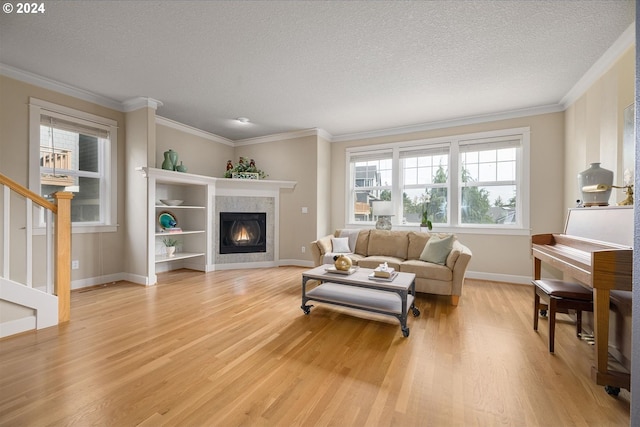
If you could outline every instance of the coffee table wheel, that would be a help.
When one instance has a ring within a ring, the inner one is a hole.
[[[547,310],[543,309],[539,311],[541,317],[546,317],[547,315]]]
[[[421,314],[418,308],[417,307],[413,307],[412,309],[412,313],[414,317],[418,317]]]
[[[605,389],[606,393],[612,396],[618,396],[620,392],[620,388],[618,387],[610,386],[608,385],[603,388]]]
[[[408,337],[410,332],[410,330],[407,326],[406,328],[402,328],[402,332],[404,337]]]
[[[302,305],[301,308],[306,316],[310,314],[310,310],[313,305]]]

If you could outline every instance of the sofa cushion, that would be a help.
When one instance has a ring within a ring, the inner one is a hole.
[[[335,253],[350,253],[351,251],[349,247],[349,238],[345,237],[341,238],[333,237],[332,239],[331,237],[332,245],[332,252]]]
[[[407,259],[419,259],[422,252],[430,236],[430,233],[414,232],[412,231],[408,233],[408,250]]]
[[[357,238],[354,253],[367,257],[367,251],[369,240],[369,230],[367,229],[365,230],[361,230]]]
[[[369,232],[369,241],[367,253],[371,255],[377,255],[394,257],[402,259],[407,259],[408,241],[408,233],[405,231],[400,231],[380,230],[376,229]]]
[[[405,259],[395,257],[385,256],[375,256],[369,256],[358,261],[358,265],[359,267],[375,269],[381,264],[387,263],[389,268],[393,268],[398,271],[400,271],[400,265]]]
[[[359,266],[360,261],[365,258],[363,255],[351,253],[347,255],[352,261],[353,265],[357,265]]]
[[[451,235],[445,237],[441,237],[437,235],[433,235],[428,240],[420,257],[420,260],[437,264],[445,265],[447,259],[452,249],[455,236]]]
[[[448,282],[452,280],[453,276],[452,270],[443,265],[435,264],[419,260],[408,260],[402,263],[401,263],[399,271],[403,272],[414,273],[417,278],[438,280]]]
[[[348,238],[348,243],[350,250],[351,253],[355,252],[355,249],[357,241],[358,236],[361,230],[359,229],[343,229],[339,231],[339,237],[342,238]]]

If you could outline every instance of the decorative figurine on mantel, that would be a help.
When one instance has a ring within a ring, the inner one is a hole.
[[[226,170],[224,176],[225,178],[246,179],[265,179],[268,175],[264,172],[256,167],[255,161],[252,159],[249,160],[245,157],[240,157],[238,162],[234,167],[229,159],[227,162]]]

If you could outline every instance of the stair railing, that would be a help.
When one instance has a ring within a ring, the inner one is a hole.
[[[73,194],[69,192],[58,192],[53,194],[55,204],[21,185],[0,173],[0,184],[4,187],[3,214],[4,222],[3,237],[3,268],[2,277],[9,278],[10,255],[10,191],[13,191],[26,199],[27,227],[27,286],[31,286],[32,266],[32,207],[34,202],[46,210],[45,221],[47,231],[47,260],[51,258],[49,254],[53,253],[53,270],[55,275],[53,291],[47,284],[47,292],[58,296],[58,321],[62,323],[70,320],[71,256],[71,201]],[[51,214],[55,214],[55,222],[53,236],[53,242],[51,242]],[[47,276],[50,276],[51,269],[47,261]]]

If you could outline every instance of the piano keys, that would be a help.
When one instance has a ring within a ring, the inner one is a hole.
[[[624,290],[628,291],[632,290],[633,226],[633,207],[593,207],[587,208],[570,209],[565,228],[565,234],[540,234],[532,236],[533,272],[534,279],[540,279],[543,262],[555,267],[565,275],[593,289],[594,303],[595,366],[591,369],[591,377],[597,384],[615,388],[630,389],[630,377],[627,373],[608,370],[609,322],[610,290]]]

